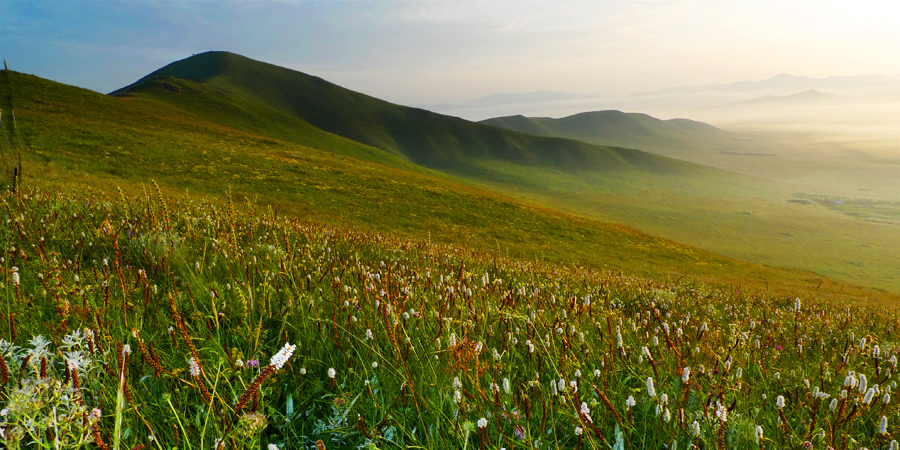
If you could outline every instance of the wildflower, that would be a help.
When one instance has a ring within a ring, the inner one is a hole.
[[[13,272],[12,274],[12,278],[13,284],[18,286],[20,283],[20,276],[18,272]]]
[[[574,430],[575,435],[577,436],[581,436],[583,432],[583,430],[581,427],[577,426],[576,426]]]
[[[833,398],[829,405],[829,410],[833,411],[837,408],[838,402],[837,398]]]
[[[506,394],[509,394],[511,390],[510,380],[508,378],[504,378],[502,383],[503,385],[503,389]]]
[[[696,419],[695,421],[691,423],[691,432],[694,437],[699,437],[701,432],[700,425]]]
[[[589,407],[588,406],[586,402],[582,402],[581,405],[580,411],[581,413],[586,415],[590,413]]]
[[[189,361],[189,365],[190,371],[191,376],[195,377],[199,376],[200,372],[200,367],[198,361],[192,356]]]
[[[683,371],[682,378],[683,383],[687,383],[689,381],[690,375],[690,367],[684,367]]]
[[[270,443],[267,446],[267,450],[279,450],[279,448],[276,444]]]
[[[258,360],[254,359],[250,360],[249,359],[246,363],[247,367],[258,368]]]
[[[374,369],[378,367],[378,363],[377,361],[373,361],[371,366],[372,366],[373,370]]]
[[[629,410],[634,406],[636,405],[636,402],[633,396],[629,396],[625,401],[626,409]]]
[[[756,426],[755,431],[756,440],[759,444],[763,439],[763,428],[760,426]]]
[[[648,377],[646,383],[648,395],[652,398],[656,397],[656,394],[654,386],[654,382],[652,377]]]
[[[367,340],[371,340],[374,338],[373,333],[371,329],[366,329],[365,335],[366,335],[365,339]]]
[[[879,424],[879,428],[878,433],[879,435],[883,435],[887,433],[887,417],[882,415]]]
[[[870,404],[874,396],[875,392],[874,388],[869,388],[866,392],[864,396],[863,402],[867,405]]]
[[[488,424],[488,422],[486,418],[482,417],[477,422],[477,426],[482,429],[486,428]]]
[[[865,375],[860,373],[859,378],[859,386],[858,384],[859,393],[865,393],[867,389],[867,379]]]
[[[890,401],[891,397],[889,392],[886,392],[882,398],[882,402],[887,405]]]
[[[723,422],[727,422],[727,415],[728,411],[725,405],[720,403],[717,407],[715,413],[717,417],[718,418]]]
[[[305,375],[307,373],[307,369],[304,367],[303,366],[300,370],[300,374],[303,375]]]
[[[334,379],[336,375],[336,370],[333,368],[329,368],[327,374],[330,379]]]
[[[599,377],[601,375],[601,371],[599,369],[595,369],[593,373],[594,375],[594,377]]]
[[[280,370],[283,366],[289,359],[296,349],[296,345],[286,343],[276,354],[272,356],[270,360],[270,364],[275,366],[276,370]]]
[[[779,395],[776,399],[776,407],[779,409],[783,409],[785,405],[785,400],[783,396]]]

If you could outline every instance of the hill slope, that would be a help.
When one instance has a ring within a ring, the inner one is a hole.
[[[447,243],[465,244],[470,248],[507,256],[532,258],[620,270],[665,278],[683,277],[718,284],[827,295],[831,283],[819,275],[740,262],[652,236],[627,227],[606,224],[523,204],[486,191],[462,185],[444,175],[402,170],[323,150],[241,131],[199,118],[166,103],[143,98],[116,98],[11,71],[26,179],[23,185],[70,191],[92,190],[114,201],[116,189],[148,199],[148,187],[154,182],[171,195],[189,192],[195,198],[221,204],[228,198],[251,199],[264,208],[317,221]],[[834,293],[870,298],[882,295],[870,290],[855,291],[834,282]],[[8,95],[10,86],[0,83],[0,96]]]
[[[207,52],[173,63],[112,94],[118,96],[145,93],[166,76],[196,82],[220,92],[242,97],[246,103],[275,109],[330,133],[401,155],[420,165],[452,171],[470,172],[474,160],[499,160],[521,165],[545,166],[568,170],[577,169],[609,170],[624,168],[635,168],[663,172],[694,170],[691,165],[629,149],[601,147],[567,139],[538,137],[488,126],[415,108],[400,106],[343,88],[317,77],[225,52]]]
[[[589,219],[635,227],[648,233],[735,258],[782,267],[800,267],[854,282],[896,290],[900,285],[890,248],[900,247],[900,235],[888,225],[862,222],[831,211],[799,207],[790,201],[798,190],[641,151],[598,146],[572,140],[528,135],[392,104],[336,86],[318,78],[220,51],[199,55],[172,64],[116,93],[191,113],[194,117],[236,129],[328,150],[328,146],[308,142],[290,126],[270,124],[297,121],[378,149],[365,160],[463,183],[557,211],[567,212]],[[689,142],[679,149],[669,139],[653,150],[696,161],[707,159],[711,149],[733,159],[741,146]],[[690,122],[676,121],[667,125],[684,125],[679,137],[704,128]],[[175,90],[158,84],[178,83]],[[253,119],[278,115],[278,120]],[[441,176],[422,167],[443,171]],[[192,79],[163,78],[177,75]],[[839,230],[854,230],[850,236]]]
[[[608,110],[582,113],[562,118],[511,116],[488,119],[479,123],[540,136],[569,138],[600,145],[638,148],[671,157],[678,157],[687,152],[694,151],[701,147],[707,151],[714,151],[715,148],[727,145],[737,139],[735,135],[705,123],[684,119],[661,120],[644,114]]]

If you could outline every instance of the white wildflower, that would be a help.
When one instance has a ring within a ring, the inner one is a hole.
[[[283,366],[289,359],[292,355],[296,349],[296,345],[286,343],[276,354],[272,356],[270,360],[270,364],[275,366],[276,370],[280,370]]]
[[[197,360],[192,356],[189,361],[189,365],[190,373],[193,377],[196,377],[200,375],[200,366]]]

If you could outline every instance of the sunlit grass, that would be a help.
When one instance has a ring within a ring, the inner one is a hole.
[[[803,448],[889,448],[900,417],[895,394],[898,320],[895,310],[820,300],[718,290],[688,281],[669,282],[534,260],[510,259],[469,249],[321,225],[282,215],[252,202],[209,203],[195,197],[173,198],[150,185],[137,197],[32,190],[2,197],[3,309],[0,377],[3,431],[8,448],[56,447],[239,448],[313,448],[319,440],[328,448],[661,448]]]

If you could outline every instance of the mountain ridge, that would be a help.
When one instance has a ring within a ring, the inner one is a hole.
[[[677,157],[682,149],[693,148],[698,141],[708,142],[735,139],[733,134],[706,123],[685,119],[674,119],[662,120],[643,113],[627,113],[616,110],[605,110],[579,113],[561,118],[513,116],[500,117],[481,121],[481,123],[536,135],[576,139],[595,144],[640,148],[670,157]]]
[[[471,169],[472,160],[497,159],[521,165],[551,166],[566,170],[609,170],[626,167],[665,172],[690,170],[685,162],[665,159],[634,149],[602,147],[570,139],[539,137],[493,127],[416,108],[397,105],[335,85],[321,78],[226,52],[206,52],[168,65],[111,94],[117,96],[138,94],[163,76],[171,76],[192,81],[275,108],[324,131],[404,156],[413,162],[431,168],[462,171]]]

